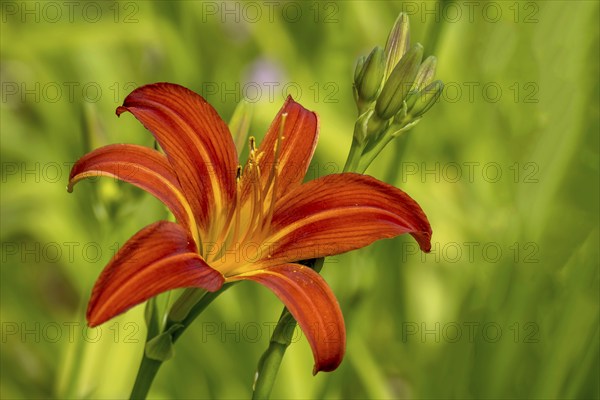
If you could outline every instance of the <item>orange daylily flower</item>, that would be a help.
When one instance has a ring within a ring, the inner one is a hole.
[[[345,350],[345,326],[338,302],[323,277],[297,261],[334,255],[363,247],[376,240],[410,233],[425,252],[430,250],[431,229],[425,215],[417,203],[401,190],[368,176],[351,173],[333,174],[303,183],[318,138],[318,118],[289,97],[275,118],[260,146],[256,148],[251,137],[249,158],[243,170],[239,165],[234,142],[226,124],[202,97],[179,85],[159,83],[141,87],[133,91],[117,109],[117,115],[129,111],[152,133],[164,152],[131,144],[114,144],[97,149],[85,155],[75,163],[70,174],[69,192],[78,181],[91,176],[111,176],[138,186],[161,200],[175,216],[177,222],[160,221],[143,228],[122,247],[102,272],[93,289],[87,312],[88,325],[96,326],[161,293],[175,288],[197,287],[216,292],[226,282],[249,280],[257,282],[271,289],[288,308],[306,335],[313,352],[316,372],[335,370],[341,361]]]

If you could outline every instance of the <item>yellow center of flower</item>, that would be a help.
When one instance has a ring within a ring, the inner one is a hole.
[[[225,228],[216,241],[212,242],[203,242],[202,248],[204,257],[209,264],[227,277],[260,268],[257,264],[258,261],[270,258],[273,243],[264,240],[270,235],[272,219],[277,198],[277,186],[280,169],[279,162],[281,143],[284,139],[283,135],[285,122],[287,114],[282,114],[278,138],[273,147],[273,160],[271,165],[260,162],[265,155],[264,150],[256,149],[256,141],[254,137],[249,137],[249,152],[248,161],[244,170],[239,165],[236,172],[236,201],[235,208]],[[266,171],[261,170],[262,166]],[[269,175],[264,176],[265,172]]]

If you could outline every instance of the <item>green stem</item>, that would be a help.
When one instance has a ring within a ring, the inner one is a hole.
[[[182,321],[186,318],[190,311],[207,293],[206,289],[194,288],[187,288],[177,299],[173,305],[169,310],[167,318],[168,321],[178,322]]]
[[[179,329],[173,333],[173,343],[176,341],[198,316],[219,296],[231,287],[232,287],[234,283],[228,283],[223,286],[219,291],[215,292],[207,292],[200,300],[197,304],[195,304],[187,315],[185,319],[180,322],[176,322],[184,326],[180,329]],[[168,321],[166,329],[167,329],[171,326]]]
[[[253,399],[269,399],[274,384],[282,361],[287,348],[291,343],[297,322],[285,306],[270,340],[269,346],[260,359],[258,364],[253,391]],[[319,258],[300,262],[318,272],[323,268],[324,258]]]
[[[253,400],[265,399],[269,399],[270,395],[286,350],[291,343],[297,322],[285,306],[270,341],[269,346],[259,361],[255,382],[253,396]]]
[[[344,172],[354,171],[358,165],[361,158],[364,147],[353,137],[351,146],[348,157],[345,164],[343,171]]]
[[[156,375],[162,363],[161,361],[155,360],[148,358],[144,352],[133,389],[130,396],[131,400],[145,399]]]
[[[367,142],[369,123],[372,119],[373,115],[373,110],[360,114],[355,123],[351,146],[343,171],[346,172],[355,171],[360,161]],[[371,123],[375,123],[374,119]]]
[[[418,123],[421,119],[411,120],[410,118],[406,118],[387,127],[381,134],[378,139],[369,143],[362,152],[362,156],[356,168],[356,172],[363,174],[370,165],[380,153],[392,140],[407,136],[407,132]]]
[[[191,324],[206,308],[211,303],[221,294],[233,285],[231,284],[226,284],[218,292],[207,292],[201,289],[185,291],[181,298],[181,302],[175,303],[181,305],[181,308],[176,308],[175,319],[173,314],[169,314],[166,324],[160,332],[157,328],[156,310],[150,311],[150,315],[147,321],[149,327],[146,341],[146,345],[157,336],[166,332],[175,324],[182,325],[176,329],[171,329],[171,340],[173,344],[179,339],[183,333]],[[133,388],[129,399],[145,399],[156,375],[163,362],[148,357],[145,350],[144,351]],[[192,298],[196,304],[191,303]]]
[[[375,142],[373,146],[368,146],[364,151],[363,155],[355,169],[357,173],[364,173],[366,170],[379,154],[387,145],[390,141],[394,139],[394,136],[386,132],[382,136],[380,139]]]

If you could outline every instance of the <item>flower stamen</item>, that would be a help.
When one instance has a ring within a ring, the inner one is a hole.
[[[233,233],[231,237],[232,239],[232,244],[236,240],[239,234],[241,215],[240,217],[241,211],[241,194],[240,183],[241,179],[242,169],[241,165],[238,165],[236,172],[236,200],[234,222],[234,226]]]
[[[249,154],[248,163],[245,173],[251,175],[249,176],[252,192],[250,202],[250,216],[247,228],[243,237],[242,242],[249,236],[254,234],[257,221],[262,221],[263,213],[262,201],[263,197],[261,187],[261,173],[259,163],[262,154],[256,150],[256,143],[255,138],[251,136],[249,139]]]

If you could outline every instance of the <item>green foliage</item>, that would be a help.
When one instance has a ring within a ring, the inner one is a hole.
[[[250,131],[259,140],[288,93],[320,115],[320,141],[308,178],[341,171],[351,142],[356,113],[351,84],[357,57],[384,41],[400,10],[409,13],[412,41],[424,43],[426,54],[437,56],[437,77],[445,83],[443,95],[418,126],[389,145],[366,172],[406,190],[426,210],[435,234],[433,252],[424,256],[408,236],[378,243],[366,249],[327,259],[322,273],[337,295],[346,320],[348,341],[346,357],[338,371],[312,377],[312,354],[299,330],[285,357],[273,393],[274,398],[598,398],[599,361],[599,182],[598,2],[494,2],[494,9],[457,3],[345,2],[229,3],[230,15],[222,2],[88,2],[70,9],[61,2],[1,2],[1,232],[2,244],[0,398],[118,398],[128,396],[144,346],[145,330],[143,305],[96,329],[84,328],[85,309],[94,280],[118,247],[144,225],[168,216],[166,209],[148,194],[106,178],[79,184],[72,195],[65,190],[70,165],[88,150],[108,143],[125,142],[154,146],[152,138],[131,116],[114,117],[114,110],[135,86],[158,81],[178,82],[204,95],[227,122],[244,94],[255,105]],[[160,370],[150,395],[159,398],[249,398],[255,369],[279,317],[281,303],[259,285],[241,283],[214,302],[174,346],[174,357]],[[163,295],[155,304],[161,314],[174,296]]]

